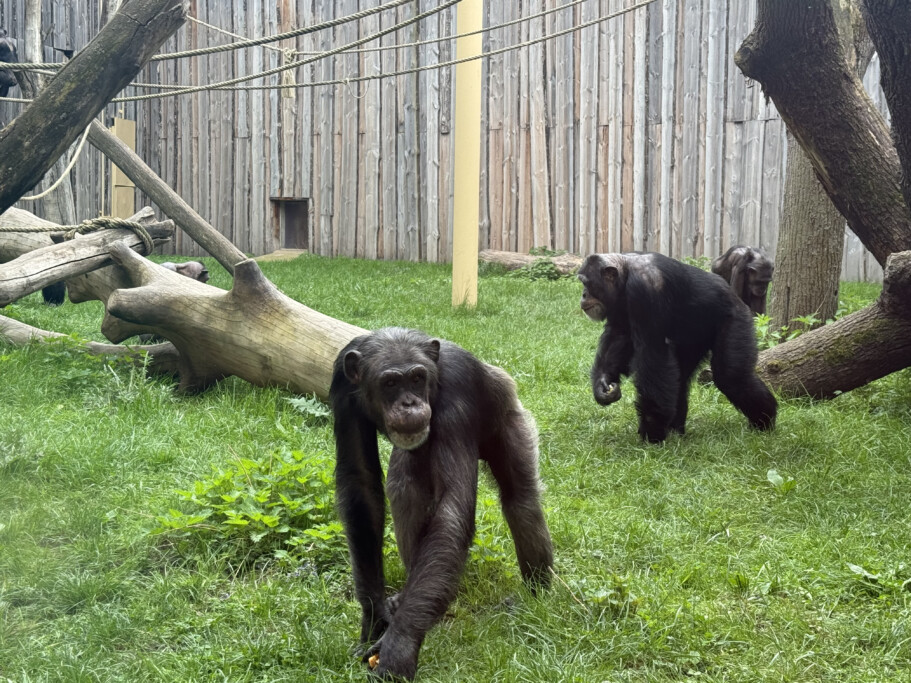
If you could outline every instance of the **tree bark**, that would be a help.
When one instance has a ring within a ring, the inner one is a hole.
[[[834,205],[817,179],[810,162],[793,136],[788,135],[788,162],[775,262],[769,313],[772,328],[778,330],[785,326],[801,326],[794,319],[814,314],[818,321],[817,326],[834,317],[837,307],[844,239],[845,219]]]
[[[70,240],[36,249],[0,266],[0,306],[4,306],[53,283],[90,272],[110,263],[109,248],[115,241],[145,254],[146,245],[138,235],[129,229],[106,229]],[[165,221],[144,226],[156,245],[170,241],[174,231],[173,221]]]
[[[793,136],[788,134],[787,167],[769,312],[772,328],[777,330],[786,326],[806,330],[817,327],[836,316],[844,242],[845,219],[834,205],[817,178],[808,158]],[[848,62],[861,79],[872,56],[872,47],[859,12],[853,0],[845,3],[837,2],[833,7],[840,40]],[[814,316],[818,322],[808,325],[797,320]]]
[[[177,274],[143,258],[122,244],[111,245],[111,257],[125,272],[133,287],[114,290],[108,297],[102,331],[109,340],[118,342],[136,334],[138,330],[151,331],[170,340],[179,350],[180,390],[187,392],[203,390],[223,377],[235,375],[258,386],[276,385],[298,393],[313,393],[323,399],[327,399],[335,357],[351,339],[367,332],[361,328],[330,318],[287,297],[265,278],[255,260],[249,259],[236,265],[233,288],[227,292]]]
[[[911,206],[911,147],[911,50],[908,45],[911,34],[911,5],[905,0],[863,0],[861,6],[870,36],[880,57],[881,71],[881,83],[891,115],[893,137],[898,156],[905,171],[901,177],[901,186],[906,205]]]
[[[797,3],[778,0],[759,0],[756,26],[735,54],[735,62],[747,77],[757,80],[775,105],[791,132],[807,154],[822,185],[851,228],[881,265],[891,253],[911,249],[911,212],[901,195],[899,159],[882,116],[877,112],[847,60],[839,40],[830,0],[803,0]]]
[[[479,254],[479,261],[504,266],[508,270],[515,270],[528,266],[542,258],[554,264],[555,268],[562,274],[571,274],[576,272],[581,265],[582,258],[573,254],[566,254],[550,257],[544,257],[514,252],[494,250],[482,250]]]
[[[194,211],[189,205],[160,178],[126,145],[95,120],[89,130],[89,141],[115,164],[144,192],[155,202],[165,215],[174,220],[188,235],[217,260],[228,272],[233,274],[235,265],[247,258],[245,254]]]
[[[833,13],[828,0],[807,0],[797,3],[780,0],[759,0],[756,26],[734,57],[744,74],[759,81],[810,160],[820,182],[861,241],[887,269],[883,294],[875,305],[759,354],[759,370],[772,387],[786,395],[832,396],[911,365],[911,317],[901,301],[911,293],[905,284],[911,276],[908,254],[898,254],[911,249],[911,213],[900,189],[901,166],[882,117],[876,112],[848,62],[837,35]],[[902,45],[906,50],[907,34],[895,37]]]
[[[5,211],[29,189],[35,185],[113,96],[130,82],[167,37],[185,22],[188,0],[130,0],[83,50],[67,63],[20,115],[0,132],[0,212]]]
[[[831,398],[911,365],[911,251],[890,255],[885,268],[883,295],[874,305],[760,354],[758,372],[776,391],[786,396],[807,395],[818,398]]]

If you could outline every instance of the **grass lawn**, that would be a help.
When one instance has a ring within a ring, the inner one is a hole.
[[[782,401],[775,432],[751,433],[744,418],[711,386],[693,387],[687,435],[653,447],[638,442],[631,383],[618,404],[602,409],[591,398],[587,375],[601,330],[578,310],[579,284],[574,280],[534,281],[490,274],[480,278],[480,304],[475,311],[452,310],[447,266],[305,258],[262,265],[267,276],[289,295],[331,316],[368,328],[401,324],[452,340],[516,377],[520,396],[538,421],[547,518],[553,535],[558,578],[551,590],[535,599],[521,586],[511,542],[491,485],[485,478],[478,504],[478,533],[458,598],[422,648],[418,676],[422,681],[911,681],[911,505],[911,378],[906,370],[828,402]],[[0,681],[364,681],[364,667],[350,654],[359,632],[359,613],[331,499],[334,448],[330,420],[281,389],[259,389],[232,378],[200,396],[175,397],[171,381],[145,378],[141,370],[84,356],[65,343],[0,350]],[[33,325],[100,340],[101,305],[96,302],[50,309],[34,294],[2,311]],[[876,296],[877,287],[846,285],[842,298],[852,306]],[[404,577],[391,543],[387,543],[388,580],[396,588]],[[208,259],[215,286],[229,286],[225,271]],[[276,521],[260,512],[282,492]]]

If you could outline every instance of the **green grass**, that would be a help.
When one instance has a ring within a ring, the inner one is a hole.
[[[516,377],[521,398],[538,421],[547,518],[554,538],[558,581],[537,599],[521,587],[511,543],[490,483],[483,483],[478,512],[478,538],[450,616],[431,631],[421,652],[419,679],[427,681],[867,681],[911,681],[911,524],[911,378],[907,370],[828,402],[782,401],[777,429],[769,435],[750,432],[743,417],[711,386],[694,387],[687,436],[649,447],[637,440],[632,385],[626,382],[622,401],[603,410],[590,397],[588,371],[601,329],[578,311],[579,286],[574,280],[542,281],[483,276],[477,310],[452,310],[447,266],[307,258],[263,265],[264,271],[285,293],[327,314],[366,328],[407,325],[453,340]],[[259,389],[232,378],[200,396],[176,397],[171,384],[121,364],[109,365],[59,344],[0,349],[0,681],[363,681],[364,669],[351,653],[360,625],[346,557],[323,552],[247,562],[249,548],[218,542],[191,542],[153,532],[169,509],[192,510],[180,493],[245,459],[261,460],[277,452],[298,451],[333,467],[332,424],[305,416],[278,389]],[[49,309],[34,294],[2,311],[33,325],[99,340],[101,305],[85,304]],[[877,288],[844,286],[846,307],[876,296]],[[399,585],[403,574],[390,546],[390,582]],[[209,260],[214,285],[229,286],[227,274]]]

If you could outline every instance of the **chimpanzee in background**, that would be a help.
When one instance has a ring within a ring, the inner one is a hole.
[[[502,370],[482,362],[460,347],[413,330],[385,328],[352,340],[336,359],[330,393],[337,450],[336,497],[350,552],[356,595],[362,607],[361,643],[370,643],[363,660],[377,663],[374,672],[382,676],[415,677],[419,649],[428,630],[444,615],[455,594],[474,534],[479,459],[487,462],[499,489],[503,512],[512,533],[522,576],[534,586],[548,586],[552,561],[551,541],[540,501],[536,428],[517,397],[515,382]],[[384,433],[393,444],[386,481],[398,549],[407,573],[406,583],[398,594],[386,600],[382,545],[385,511],[383,483],[376,433]]]
[[[743,246],[733,246],[712,262],[711,271],[727,281],[740,299],[748,306],[754,315],[765,314],[767,291],[773,275],[774,265],[760,249]]]
[[[605,406],[620,398],[619,383],[621,375],[634,374],[640,437],[650,442],[662,442],[671,430],[684,434],[690,380],[699,363],[711,352],[712,377],[717,387],[748,419],[753,428],[768,429],[774,426],[778,402],[754,371],[758,354],[754,326],[749,311],[720,277],[656,253],[626,253],[588,255],[577,274],[584,286],[580,306],[591,319],[606,322],[591,373],[594,400]]]
[[[165,262],[159,264],[163,267],[189,278],[205,283],[209,280],[209,272],[203,263],[198,261],[190,261],[181,263]]]
[[[0,27],[0,62],[13,63],[18,63],[18,59],[15,42],[9,38],[6,30]],[[7,69],[0,69],[0,97],[7,97],[10,88],[17,85],[13,72]]]

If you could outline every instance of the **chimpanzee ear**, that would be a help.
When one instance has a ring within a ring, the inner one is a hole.
[[[362,357],[358,351],[352,350],[345,354],[343,362],[345,375],[348,380],[355,384],[359,383],[361,378],[359,370],[359,364]]]
[[[435,364],[439,360],[440,344],[440,340],[435,338],[429,341],[427,350],[427,354]]]
[[[619,271],[617,267],[610,265],[603,265],[601,269],[601,274],[602,278],[606,283],[611,284],[615,283],[619,277]]]

